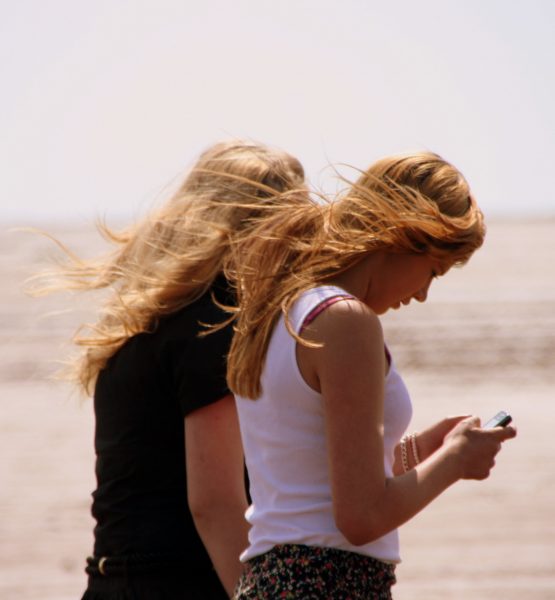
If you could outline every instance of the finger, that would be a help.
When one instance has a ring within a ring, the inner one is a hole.
[[[515,427],[511,426],[504,427],[497,427],[490,430],[484,430],[491,434],[500,442],[516,437],[517,431]]]
[[[480,427],[480,418],[476,416],[471,416],[464,418],[460,423],[468,424],[469,427]]]
[[[504,440],[511,439],[517,436],[517,429],[513,426],[507,426],[503,428],[504,435],[502,439]]]
[[[465,415],[453,415],[447,416],[444,420],[445,425],[450,428],[452,428],[456,425],[462,421],[466,419],[472,418],[472,415],[468,414],[463,414]]]

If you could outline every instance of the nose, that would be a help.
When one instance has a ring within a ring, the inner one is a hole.
[[[426,301],[430,285],[428,282],[428,284],[420,289],[414,296],[414,297],[417,301],[422,303]]]

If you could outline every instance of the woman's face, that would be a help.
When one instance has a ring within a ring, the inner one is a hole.
[[[451,266],[421,254],[386,254],[379,268],[374,272],[366,301],[369,307],[378,314],[382,314],[391,308],[396,309],[403,305],[408,305],[412,299],[422,302],[426,300],[429,289],[433,279],[446,273]]]

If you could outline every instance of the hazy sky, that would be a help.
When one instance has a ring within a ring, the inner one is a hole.
[[[392,2],[361,0],[0,0],[0,157],[1,221],[22,224],[44,220],[85,222],[101,215],[111,219],[137,216],[212,142],[231,137],[247,137],[286,149],[302,160],[312,182],[333,191],[332,175],[321,172],[328,162],[344,162],[363,168],[383,154],[426,148],[437,151],[464,172],[487,215],[555,215],[554,170],[555,148],[555,2],[549,0],[399,0]]]

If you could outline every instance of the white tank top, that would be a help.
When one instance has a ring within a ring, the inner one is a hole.
[[[296,342],[286,329],[283,315],[276,326],[271,338],[261,379],[263,393],[256,401],[237,396],[237,405],[247,467],[249,472],[252,503],[245,515],[251,525],[248,548],[241,555],[242,562],[266,552],[277,544],[292,543],[335,548],[367,555],[388,562],[400,562],[397,529],[368,544],[357,546],[351,545],[338,529],[334,521],[331,491],[328,469],[322,396],[305,382],[299,370],[296,359]],[[411,420],[412,408],[407,389],[391,361],[385,382],[384,417],[384,463],[386,477],[392,477],[393,451]],[[314,308],[328,298],[339,295],[349,295],[343,289],[333,286],[322,286],[305,292],[296,302],[290,312],[290,320],[294,330],[299,333],[305,320]]]

